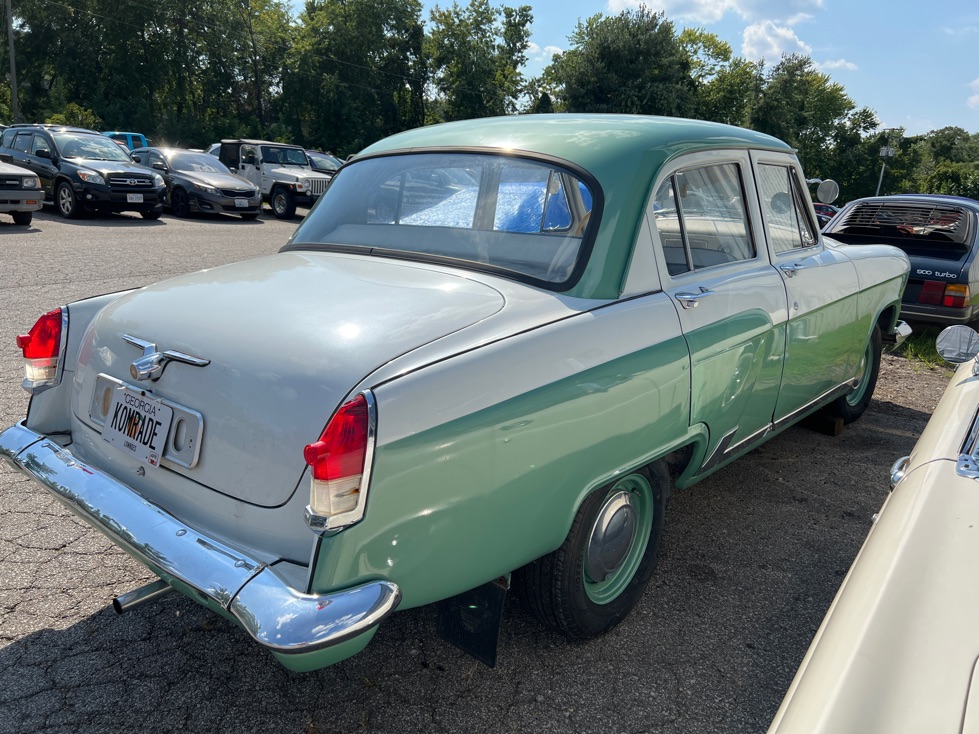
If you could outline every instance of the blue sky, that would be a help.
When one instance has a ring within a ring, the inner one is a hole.
[[[662,11],[678,27],[701,27],[730,43],[734,54],[775,65],[783,53],[801,53],[811,56],[817,67],[843,86],[858,107],[868,106],[876,112],[883,128],[903,127],[910,136],[949,126],[959,126],[972,133],[979,132],[979,4],[974,0],[932,0],[928,2],[901,0],[662,0],[642,1],[652,11]],[[597,13],[612,14],[641,5],[640,0],[490,0],[495,5],[531,4],[534,11],[531,58],[526,72],[533,76],[549,62],[552,54],[568,49],[568,39],[579,21]],[[425,22],[433,5],[448,6],[452,3],[423,0]]]

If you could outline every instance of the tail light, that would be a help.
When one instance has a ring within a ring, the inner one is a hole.
[[[919,303],[931,305],[937,305],[941,304],[945,289],[945,283],[941,281],[923,281],[919,297]]]
[[[25,376],[23,387],[29,391],[35,391],[40,388],[53,387],[60,382],[61,357],[63,353],[67,334],[67,312],[60,308],[45,314],[39,318],[28,334],[16,336],[16,344],[22,351],[25,362]]]
[[[953,308],[964,308],[968,305],[970,298],[969,287],[965,284],[948,284],[945,289],[943,301],[943,306]]]
[[[304,456],[311,473],[310,503],[307,509],[307,523],[316,531],[336,530],[360,520],[364,514],[374,443],[376,424],[375,403],[372,395],[368,390],[342,405],[333,416],[317,441],[305,447]]]

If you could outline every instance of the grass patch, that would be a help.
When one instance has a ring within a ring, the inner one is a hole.
[[[941,333],[942,327],[928,326],[923,327],[916,325],[913,333],[901,346],[896,353],[901,355],[910,360],[920,362],[930,367],[947,367],[947,363],[938,355],[935,343],[936,338]]]

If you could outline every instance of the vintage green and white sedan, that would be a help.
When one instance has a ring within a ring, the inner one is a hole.
[[[886,246],[846,247],[821,238],[799,162],[786,144],[762,134],[711,123],[653,117],[545,115],[465,121],[410,131],[374,144],[345,165],[287,244],[275,255],[176,278],[147,288],[71,303],[45,314],[19,341],[32,398],[26,419],[0,433],[0,454],[159,576],[159,581],[115,599],[121,612],[175,589],[235,622],[290,669],[311,671],[361,651],[392,611],[437,603],[440,633],[492,665],[504,596],[511,583],[541,620],[576,640],[597,636],[621,621],[638,600],[653,573],[671,488],[686,488],[805,416],[820,411],[835,422],[856,420],[872,399],[883,342],[900,340],[907,330],[897,319],[909,264],[902,251]]]

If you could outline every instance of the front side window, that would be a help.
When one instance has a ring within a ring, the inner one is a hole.
[[[285,165],[309,166],[309,162],[304,151],[298,148],[289,148],[274,146],[261,146],[262,160],[265,163]]]
[[[321,202],[301,224],[288,248],[316,245],[370,248],[374,252],[413,253],[423,258],[447,258],[531,280],[557,284],[567,282],[578,265],[595,195],[591,186],[576,174],[552,163],[500,155],[477,153],[422,153],[367,158],[348,164],[336,177]]]
[[[653,217],[663,249],[669,274],[676,275],[715,266],[754,258],[756,254],[748,222],[744,193],[739,166],[733,162],[678,171],[662,182],[653,200]]]
[[[761,163],[758,167],[758,179],[762,213],[766,223],[772,248],[775,253],[782,253],[815,245],[817,241],[814,229],[805,213],[806,209],[797,177],[791,167]]]

